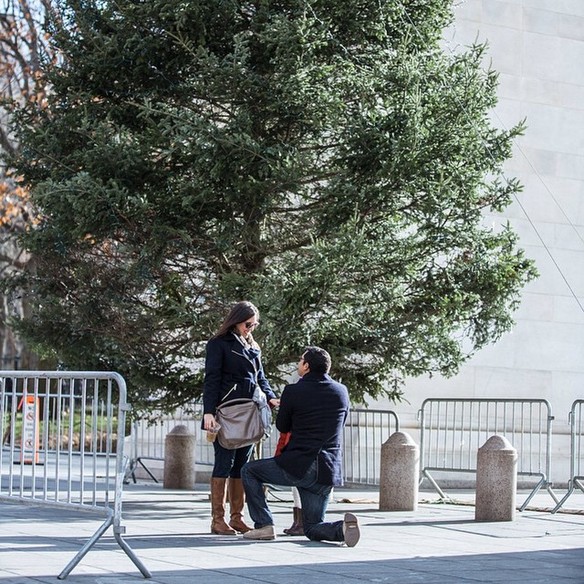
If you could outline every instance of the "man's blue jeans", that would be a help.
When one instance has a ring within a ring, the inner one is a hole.
[[[298,487],[302,505],[303,525],[305,534],[310,540],[344,541],[343,526],[343,521],[329,522],[324,522],[325,515],[332,486],[320,484],[316,481],[316,460],[302,478],[297,478],[283,470],[276,462],[274,458],[251,461],[242,467],[241,476],[246,495],[248,508],[256,528],[274,524],[273,517],[267,505],[264,488],[264,484]]]

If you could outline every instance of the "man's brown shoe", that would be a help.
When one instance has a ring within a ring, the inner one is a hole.
[[[354,514],[350,513],[346,513],[344,517],[343,526],[343,530],[344,540],[345,544],[349,547],[354,547],[358,542],[360,538],[360,532],[358,520]]]
[[[256,540],[274,540],[276,537],[274,527],[273,525],[267,525],[260,528],[253,529],[243,534],[243,538],[247,539]]]

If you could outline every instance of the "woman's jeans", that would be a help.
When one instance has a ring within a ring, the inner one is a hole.
[[[219,478],[232,478],[239,479],[241,476],[241,470],[244,464],[249,461],[253,450],[253,445],[233,450],[223,448],[216,439],[213,444],[215,453],[214,466],[212,473],[212,477]]]
[[[264,484],[268,484],[297,487],[301,498],[304,533],[310,540],[344,541],[343,528],[343,521],[329,522],[324,522],[325,515],[332,486],[320,484],[316,481],[316,460],[302,478],[297,478],[283,470],[276,462],[274,458],[251,461],[242,468],[241,475],[247,499],[247,506],[256,528],[274,524],[273,517],[267,505],[264,488]]]

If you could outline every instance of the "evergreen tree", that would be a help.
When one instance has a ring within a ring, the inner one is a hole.
[[[484,211],[503,211],[521,185],[503,175],[502,167],[523,124],[505,132],[494,128],[488,115],[496,103],[497,74],[483,66],[485,46],[474,46],[458,56],[445,53],[439,44],[443,30],[451,21],[451,0],[258,0],[251,2],[228,0],[63,0],[60,23],[50,33],[61,58],[44,71],[52,88],[46,107],[20,107],[16,125],[23,154],[15,161],[41,217],[23,240],[38,262],[34,278],[13,282],[37,300],[37,309],[19,325],[28,339],[72,368],[117,370],[126,376],[133,401],[142,407],[150,397],[169,407],[200,395],[205,343],[233,302],[246,298],[260,307],[262,324],[257,333],[270,379],[282,380],[307,344],[323,345],[333,356],[334,375],[346,382],[356,402],[368,396],[400,398],[400,385],[387,382],[427,373],[454,374],[469,355],[509,330],[522,287],[536,274],[507,224],[495,229],[484,224]]]

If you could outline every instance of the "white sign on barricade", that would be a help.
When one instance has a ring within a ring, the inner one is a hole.
[[[22,406],[22,439],[21,456],[20,461],[24,464],[39,464],[39,409],[39,399],[29,395],[22,398],[21,402]]]

